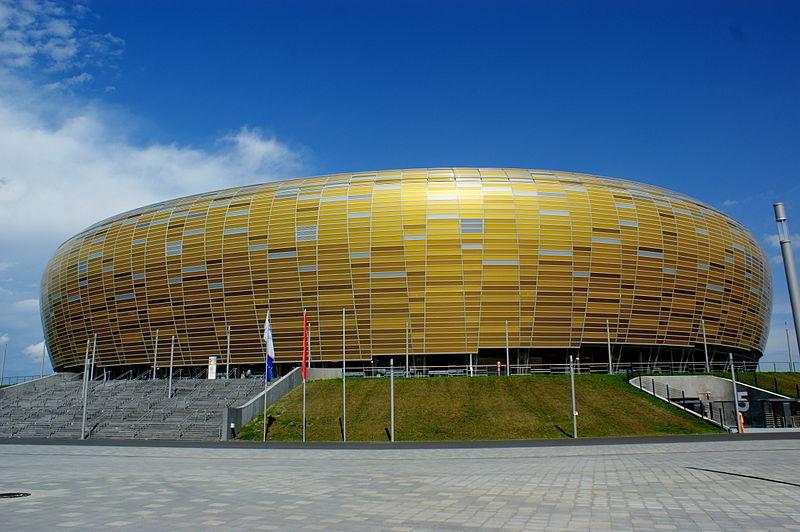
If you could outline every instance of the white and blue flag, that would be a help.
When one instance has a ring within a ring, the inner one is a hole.
[[[269,312],[268,313],[265,321],[264,330],[264,340],[266,344],[267,355],[266,358],[266,378],[267,382],[271,381],[272,377],[273,366],[275,355]]]

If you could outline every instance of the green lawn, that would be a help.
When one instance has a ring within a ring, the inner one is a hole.
[[[478,440],[545,438],[565,438],[571,431],[569,377],[565,375],[488,377],[399,378],[395,380],[395,427],[397,440]],[[629,385],[623,376],[595,375],[577,375],[576,385],[579,437],[719,433],[717,428],[649,396]],[[347,432],[349,441],[386,441],[385,428],[389,426],[389,379],[353,379],[347,381]],[[322,380],[307,383],[307,440],[312,441],[337,441],[341,439],[339,420],[341,413],[341,380]],[[270,430],[270,440],[301,440],[302,388],[298,388],[270,407],[269,413],[277,418]],[[261,439],[262,421],[260,416],[242,429],[242,439]]]
[[[796,372],[758,372],[758,374],[751,372],[736,373],[737,380],[747,384],[756,385],[760,388],[778,393],[792,398],[797,397],[798,389],[800,385],[800,373]],[[726,378],[730,378],[729,374]]]

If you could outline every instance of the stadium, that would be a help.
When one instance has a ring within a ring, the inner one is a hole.
[[[346,360],[377,365],[408,352],[414,365],[465,364],[467,360],[492,364],[508,351],[519,364],[562,362],[571,353],[588,362],[606,360],[608,343],[616,361],[699,361],[707,348],[711,360],[726,360],[730,351],[741,362],[756,362],[764,351],[771,305],[771,276],[763,251],[743,226],[709,205],[675,192],[627,180],[564,172],[520,169],[438,168],[340,174],[264,183],[179,198],[133,210],[100,222],[63,243],[48,263],[41,284],[41,313],[48,350],[56,371],[82,372],[87,341],[97,337],[97,366],[116,374],[145,371],[168,361],[174,336],[174,364],[189,372],[205,368],[213,355],[243,371],[264,364],[264,319],[270,311],[278,368],[290,369],[300,361],[303,310],[310,318],[312,360],[322,366]]]

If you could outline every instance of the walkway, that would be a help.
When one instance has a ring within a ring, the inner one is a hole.
[[[105,529],[111,527],[138,529],[268,529],[329,528],[355,530],[386,528],[401,530],[474,527],[520,529],[529,528],[616,530],[623,529],[775,529],[800,527],[800,439],[787,434],[787,439],[723,439],[570,446],[566,445],[504,448],[280,449],[83,445],[0,444],[0,492],[31,492],[26,498],[0,499],[3,529],[36,530],[48,528]]]

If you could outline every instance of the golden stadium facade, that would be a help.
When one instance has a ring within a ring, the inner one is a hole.
[[[158,361],[168,362],[171,336],[176,336],[175,366],[206,366],[209,356],[225,357],[228,326],[231,331],[231,359],[234,364],[258,364],[264,360],[263,325],[269,309],[278,362],[297,362],[300,356],[303,308],[309,310],[313,360],[342,360],[342,308],[345,314],[346,355],[351,361],[404,354],[407,342],[415,360],[463,361],[466,354],[486,355],[506,346],[506,321],[511,349],[531,361],[563,360],[567,351],[605,358],[606,322],[615,351],[630,360],[642,360],[654,354],[702,356],[702,318],[712,357],[732,352],[746,360],[757,360],[764,348],[771,305],[771,276],[761,247],[739,223],[715,209],[687,196],[631,181],[573,173],[519,169],[441,168],[340,174],[258,184],[167,201],[115,216],[87,229],[60,246],[43,273],[41,305],[46,341],[56,370],[77,369],[83,362],[86,339],[96,334],[99,366],[150,367],[158,330]]]

